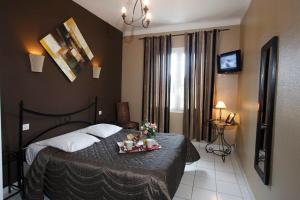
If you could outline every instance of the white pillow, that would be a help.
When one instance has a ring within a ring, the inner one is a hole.
[[[106,124],[102,123],[103,124],[98,124],[90,126],[84,129],[82,129],[82,131],[84,130],[84,132],[101,138],[105,138],[110,136],[122,130],[122,127],[121,127],[114,125],[110,124]]]
[[[50,146],[56,148],[57,148],[66,152],[74,152],[88,147],[95,143],[100,141],[99,139],[95,137],[81,132],[83,130],[81,129],[69,133],[38,142],[36,144],[44,146]]]

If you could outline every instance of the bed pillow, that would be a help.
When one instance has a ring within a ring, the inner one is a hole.
[[[92,135],[102,138],[105,138],[110,136],[122,130],[122,128],[118,126],[110,124],[106,124],[103,123],[99,124],[98,124],[90,126],[84,129],[85,132]]]
[[[92,145],[96,142],[97,142],[101,141],[99,139],[91,135],[86,134],[81,132],[81,128],[80,130],[75,131],[62,135],[45,140],[36,143],[36,144],[44,146],[48,146],[60,149],[61,150],[67,152],[74,152],[88,147]]]

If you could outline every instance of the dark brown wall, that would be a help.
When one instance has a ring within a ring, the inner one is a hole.
[[[2,104],[3,134],[4,144],[12,149],[16,149],[18,130],[18,103],[22,99],[30,108],[52,113],[72,111],[87,105],[96,96],[98,96],[99,102],[99,110],[103,110],[103,115],[99,120],[111,121],[115,120],[115,103],[121,100],[121,74],[122,52],[122,33],[97,17],[84,9],[70,0],[28,0],[24,1],[18,0],[0,0],[0,80]],[[81,73],[72,84],[47,53],[43,49],[39,42],[42,37],[51,32],[59,25],[71,17],[73,17],[86,41],[97,59],[103,67],[101,72],[100,79],[92,79],[92,69],[86,66]],[[32,48],[42,50],[45,57],[44,68],[42,73],[31,73],[28,52]],[[37,124],[30,124],[34,128]]]

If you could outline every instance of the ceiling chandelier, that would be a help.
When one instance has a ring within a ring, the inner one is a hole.
[[[140,21],[142,27],[147,28],[148,28],[151,21],[151,14],[149,11],[149,0],[135,0],[131,16],[128,16],[126,7],[122,7],[122,17],[125,24],[128,25],[136,27],[137,27],[141,26],[136,24]],[[137,10],[141,9],[140,10],[140,11]],[[134,16],[137,15],[139,16]]]

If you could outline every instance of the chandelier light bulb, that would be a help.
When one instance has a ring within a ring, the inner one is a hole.
[[[149,7],[149,0],[144,0],[143,2],[145,7]]]
[[[127,11],[127,9],[123,6],[121,10],[122,14],[122,15],[126,15]]]
[[[149,11],[149,0],[135,0],[135,2],[132,10],[131,11],[131,7],[129,12],[130,14],[131,15],[127,16],[127,10],[125,6],[122,7],[121,11],[122,15],[121,16],[123,20],[124,24],[135,27],[138,27],[137,23],[139,22],[141,23],[141,27],[146,28],[148,28],[150,23],[152,19],[152,16],[150,12]],[[140,11],[141,12],[136,12],[136,11]]]
[[[152,16],[150,12],[149,11],[146,15],[146,21],[151,21],[152,17]]]

